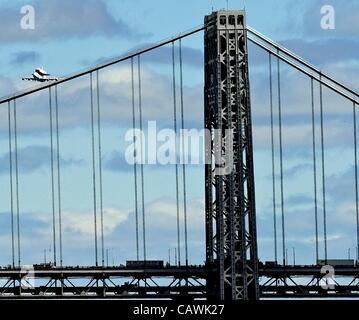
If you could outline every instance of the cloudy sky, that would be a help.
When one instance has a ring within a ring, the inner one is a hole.
[[[53,75],[64,76],[76,72],[202,24],[204,15],[215,9],[227,7],[225,0],[171,1],[90,0],[80,1],[61,0],[9,1],[0,0],[1,47],[0,52],[0,97],[35,85],[22,82],[21,77],[32,73],[35,67],[42,66]],[[307,0],[299,2],[294,0],[242,1],[229,0],[230,9],[246,7],[249,25],[294,51],[313,64],[358,91],[359,5],[355,0]],[[64,264],[94,264],[94,247],[89,77],[85,76],[58,86],[60,141],[60,151]],[[124,153],[128,145],[124,135],[132,127],[130,63],[126,62],[102,70],[99,75],[102,124],[103,201],[105,246],[110,251],[110,262],[121,263],[136,257],[135,244],[134,190],[133,168],[124,161]],[[296,251],[297,264],[315,262],[314,231],[314,210],[311,135],[310,81],[293,69],[282,66],[284,171],[286,234],[290,262],[293,247]],[[44,249],[52,248],[51,172],[48,103],[48,90],[18,100],[18,122],[20,222],[23,264],[43,262]],[[352,117],[352,105],[325,89],[324,93],[327,203],[329,257],[346,258],[349,247],[354,257],[356,238]],[[268,82],[268,56],[261,50],[250,45],[251,94],[253,113],[259,253],[262,260],[273,260],[273,216],[271,186],[270,122]],[[168,260],[168,249],[176,248],[175,166],[149,166],[144,167],[148,258]],[[142,73],[144,121],[156,120],[159,128],[172,128],[172,108],[171,49],[170,45],[142,56]],[[203,120],[203,33],[183,39],[185,127],[201,129]],[[189,165],[187,170],[190,263],[202,263],[204,259],[204,174],[202,165]],[[0,265],[11,263],[10,202],[7,105],[0,105]],[[335,8],[335,30],[321,30],[321,7],[328,4]],[[23,5],[32,5],[35,10],[35,30],[23,30],[20,26]],[[318,89],[315,83],[316,111],[317,156],[320,160]],[[319,223],[320,241],[323,237],[322,204],[319,198]],[[279,196],[277,193],[278,233],[280,238]],[[318,172],[319,196],[321,192],[321,176]],[[323,244],[321,240],[319,253],[323,257]],[[279,165],[277,153],[275,161],[277,173]],[[278,147],[278,134],[276,125],[276,151]]]

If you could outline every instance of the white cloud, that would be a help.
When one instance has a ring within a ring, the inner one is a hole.
[[[3,31],[0,36],[1,42],[28,42],[74,38],[79,37],[83,38],[93,36],[115,37],[119,36],[129,38],[144,36],[121,20],[113,16],[108,7],[106,1],[96,0],[79,1],[61,0],[54,0],[50,1],[32,1],[36,13],[35,28],[29,32],[24,32],[18,25],[22,16],[19,12],[21,7],[16,4],[13,6],[3,5],[0,16],[1,26]]]
[[[127,64],[121,64],[100,71],[100,93],[101,115],[103,123],[110,123],[118,125],[123,122],[130,127],[132,123],[132,101],[131,78],[131,67]],[[170,122],[173,112],[173,102],[171,80],[167,75],[163,75],[143,66],[141,73],[143,116],[144,121],[153,120]],[[82,125],[90,126],[90,77],[87,75],[58,86],[59,116],[59,121],[61,128],[67,128]],[[49,126],[49,104],[48,89],[20,99],[17,104],[19,129],[29,131],[48,130]],[[186,113],[186,120],[198,121],[203,118],[203,88],[200,86],[184,87],[185,108],[192,111]],[[0,130],[7,130],[7,108],[0,108]],[[137,79],[135,79],[136,110],[138,115],[138,86]],[[94,100],[96,108],[96,79],[95,74],[93,78]],[[32,86],[22,83],[17,90],[27,89]]]
[[[64,228],[70,231],[75,232],[79,232],[86,235],[94,235],[94,228],[93,213],[79,214],[68,212],[63,212],[63,224]],[[109,234],[114,231],[116,227],[128,219],[128,212],[113,208],[105,208],[103,213],[104,217],[104,235]],[[98,211],[97,217],[98,229],[100,226],[100,216]]]
[[[342,201],[337,204],[335,211],[335,216],[334,218],[336,222],[337,223],[342,224],[340,225],[353,226],[356,222],[356,206],[355,201]]]
[[[153,222],[156,226],[156,227],[163,228],[167,227],[171,225],[176,221],[177,215],[177,208],[175,199],[163,198],[150,203],[146,206],[146,210],[149,222]],[[199,228],[204,229],[204,223],[205,219],[204,210],[204,199],[199,198],[187,201],[187,217],[188,225],[189,229],[197,229]],[[180,199],[180,223],[182,224],[184,221],[182,202]]]
[[[62,226],[64,232],[69,232],[73,234],[78,234],[86,236],[94,236],[94,216],[93,212],[77,212],[63,211],[62,214]],[[127,220],[129,215],[129,211],[127,211],[115,208],[104,208],[103,214],[104,218],[104,236],[108,235],[114,231],[119,225],[123,223]],[[45,222],[49,225],[52,224],[51,215],[47,214],[34,214],[33,216],[38,219]],[[97,222],[98,234],[100,231],[100,213],[101,212],[97,211]],[[42,230],[43,234],[48,234],[52,231],[50,229]]]

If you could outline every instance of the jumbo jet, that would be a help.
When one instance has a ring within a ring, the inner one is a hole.
[[[23,77],[22,80],[29,81],[45,82],[48,81],[56,81],[60,79],[57,77],[50,77],[50,74],[46,72],[43,68],[36,68],[32,76],[28,77]]]

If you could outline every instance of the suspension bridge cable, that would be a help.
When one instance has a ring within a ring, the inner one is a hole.
[[[177,112],[176,89],[176,77],[175,54],[175,45],[173,41],[172,43],[172,74],[173,96],[173,108],[174,122],[175,144],[175,151],[177,148],[176,149],[177,142]],[[176,153],[175,166],[175,172],[176,194],[176,205],[177,227],[177,241],[178,261],[178,265],[181,265],[180,234],[180,224],[179,201],[179,183],[178,170],[177,155]]]
[[[94,122],[94,112],[93,91],[93,77],[91,72],[90,74],[90,80],[91,102],[91,131],[92,153],[92,165],[93,199],[94,220],[95,252],[95,258],[96,266],[98,266],[98,250],[97,229],[97,200],[96,179],[96,173],[95,152],[95,143]]]
[[[134,154],[134,163],[133,170],[134,168],[133,175],[134,173],[135,205],[135,213],[136,235],[136,255],[138,261],[139,259],[139,235],[138,202],[138,192],[137,171],[137,157],[136,150],[137,150],[136,146],[137,144],[135,132],[134,132],[133,136]],[[134,131],[136,129],[136,125],[135,100],[135,95],[134,74],[134,65],[133,56],[131,59],[131,77],[132,109],[132,126]]]
[[[141,162],[140,166],[141,188],[142,212],[143,246],[143,252],[144,260],[145,262],[147,258],[146,255],[146,227],[145,212],[144,179],[144,157],[143,138],[142,133],[143,135],[143,126],[142,103],[142,99],[141,76],[141,59],[139,54],[138,57],[138,90],[139,116],[140,132],[141,132],[140,136]]]
[[[320,81],[320,112],[321,134],[321,148],[322,176],[322,190],[323,210],[323,214],[324,236],[324,253],[325,261],[327,261],[327,228],[326,207],[326,198],[325,177],[325,165],[324,134],[324,130],[323,109],[323,97],[322,84]]]
[[[208,27],[202,24],[185,32],[184,32],[151,45],[140,49],[135,51],[132,51],[122,56],[118,57],[114,59],[87,69],[80,72],[74,73],[64,78],[60,78],[59,80],[47,83],[43,85],[30,88],[30,89],[15,93],[5,97],[0,97],[0,104],[29,95],[29,94],[40,91],[49,87],[68,82],[74,79],[76,79],[96,71],[119,63],[128,60],[132,57],[135,57],[146,53],[169,44],[182,38],[188,37],[204,30]]]
[[[357,127],[356,110],[356,106],[354,102],[353,104],[353,116],[354,136],[354,156],[355,166],[354,164],[355,170],[355,189],[356,209],[356,222],[357,242],[357,247],[356,245],[357,253],[357,257],[359,257],[359,208],[358,203],[359,199],[358,188],[358,165],[357,144]]]
[[[104,220],[103,197],[103,188],[102,165],[102,148],[101,125],[101,121],[100,98],[99,75],[99,69],[96,72],[96,82],[97,104],[97,109],[98,121],[97,126],[98,130],[97,134],[98,138],[98,152],[99,186],[99,190],[100,212],[100,216],[101,222],[100,220],[101,234],[101,248],[102,262],[102,266],[106,265],[105,264],[105,255],[104,232]]]
[[[12,139],[11,118],[11,105],[9,100],[8,105],[8,127],[9,149],[9,165],[10,171],[9,169],[10,189],[10,203],[11,225],[11,242],[12,264],[13,269],[15,266],[15,249],[14,228],[14,206],[13,185],[13,169],[12,148]]]
[[[180,71],[180,96],[181,102],[180,100],[181,110],[181,118],[182,140],[182,162],[183,160],[182,166],[183,188],[183,199],[184,219],[184,223],[185,243],[185,252],[186,266],[188,266],[188,234],[187,211],[187,199],[186,180],[186,176],[185,153],[184,130],[184,105],[183,82],[183,70],[182,47],[182,41],[180,38],[179,43],[179,49]]]
[[[283,156],[282,133],[282,125],[281,102],[281,89],[280,66],[280,59],[277,59],[277,73],[278,95],[278,108],[279,130],[279,138],[280,160],[280,183],[281,205],[282,227],[282,235],[283,265],[287,264],[286,263],[285,253],[286,253],[285,230],[285,226],[284,203],[284,194],[283,171]]]
[[[305,68],[297,63],[296,63],[289,59],[284,57],[284,56],[279,54],[275,51],[267,47],[258,41],[252,38],[248,38],[248,40],[264,50],[272,54],[272,55],[277,57],[288,65],[299,71],[303,74],[307,75],[309,78],[313,78],[317,81],[320,82],[326,87],[335,92],[341,96],[352,102],[354,102],[358,105],[358,101],[353,96],[349,94],[344,92],[344,88],[343,90],[337,87],[332,83],[323,80],[318,76],[310,72]],[[351,90],[347,88],[346,90],[350,92]],[[333,78],[332,81],[334,81]]]
[[[49,89],[49,114],[50,136],[50,150],[51,154],[50,158],[51,166],[51,194],[52,208],[53,238],[53,251],[54,265],[56,266],[57,257],[56,256],[56,229],[55,208],[55,188],[54,167],[54,155],[53,151],[54,147],[53,136],[53,117],[52,96],[52,91],[50,86]]]
[[[57,187],[58,209],[58,213],[59,235],[59,254],[60,266],[62,267],[63,263],[63,259],[62,238],[62,213],[61,190],[61,182],[60,159],[60,150],[59,127],[59,120],[58,99],[57,86],[55,86],[55,113],[56,147],[57,151],[56,149],[57,175]]]
[[[312,123],[312,141],[313,163],[313,175],[314,197],[314,201],[315,223],[315,232],[316,254],[316,263],[318,263],[319,257],[319,247],[318,226],[318,217],[317,184],[317,174],[316,153],[316,145],[315,124],[315,113],[314,92],[314,80],[315,79],[311,78],[311,101]]]
[[[275,260],[277,263],[278,259],[277,238],[277,228],[276,205],[276,196],[275,173],[275,161],[274,138],[274,129],[273,106],[273,92],[272,69],[272,57],[270,53],[269,55],[269,74],[270,96],[270,107],[271,129],[271,145],[272,167],[272,191],[273,213],[273,218],[274,240],[274,250]]]
[[[349,88],[343,84],[337,81],[328,75],[323,73],[323,72],[307,62],[296,54],[285,48],[280,45],[247,25],[247,31],[251,34],[260,39],[274,48],[277,49],[278,55],[280,51],[284,55],[300,64],[307,69],[311,70],[317,74],[321,74],[323,78],[327,80],[336,86],[353,95],[354,100],[359,97],[359,94],[353,90]],[[250,41],[254,42],[261,47],[265,45],[259,44],[257,41],[250,37],[248,37]],[[284,58],[282,54],[281,57]]]
[[[20,225],[20,211],[19,190],[19,178],[18,157],[18,143],[17,122],[17,116],[16,103],[16,99],[14,99],[14,106],[13,110],[14,116],[14,132],[15,154],[15,185],[16,203],[16,207],[17,239],[17,243],[18,263],[19,268],[21,265],[21,258]]]

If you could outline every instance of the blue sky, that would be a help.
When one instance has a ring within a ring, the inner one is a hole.
[[[32,73],[35,67],[43,66],[54,75],[64,76],[202,24],[204,15],[210,13],[212,9],[226,8],[226,0],[171,1],[89,0],[82,1],[58,0],[38,1],[0,1],[1,46],[0,53],[0,97],[35,84],[21,82],[21,77]],[[229,0],[229,9],[240,9],[246,7],[249,25],[291,49],[358,91],[359,6],[356,1],[305,0],[300,2],[293,0],[239,1]],[[64,217],[64,264],[93,264],[93,252],[90,118],[89,107],[89,79],[84,77],[59,87],[62,189]],[[104,198],[105,216],[105,247],[113,248],[116,263],[135,257],[134,247],[133,180],[132,171],[122,167],[120,158],[128,144],[124,140],[125,131],[131,127],[129,64],[123,63],[100,72],[103,125]],[[313,199],[311,165],[309,82],[304,76],[283,67],[284,141],[285,202],[287,206],[287,244],[289,249],[296,247],[298,263],[314,263]],[[18,100],[19,133],[21,221],[24,264],[42,261],[44,247],[51,247],[51,210],[47,92]],[[344,258],[348,247],[355,248],[355,218],[353,210],[353,168],[351,120],[351,105],[325,90],[327,165],[329,256]],[[251,94],[253,109],[259,248],[261,260],[273,260],[269,133],[269,119],[267,79],[267,55],[250,45]],[[148,220],[149,258],[167,259],[168,249],[176,246],[175,228],[174,167],[163,168],[145,167],[146,205]],[[170,46],[143,57],[144,120],[157,120],[159,127],[172,127]],[[184,40],[184,74],[186,127],[202,127],[203,93],[203,35],[200,33]],[[188,166],[188,184],[190,227],[190,260],[200,264],[204,258],[203,168],[199,166]],[[9,212],[9,187],[6,173],[8,160],[6,106],[2,106],[0,124],[0,182],[3,187],[0,196],[0,218],[3,222],[0,232],[1,245],[0,264],[10,263]],[[320,26],[320,7],[331,4],[336,11],[336,30],[322,30]],[[20,8],[28,3],[36,9],[35,31],[22,30],[19,25],[21,17]]]
[[[44,25],[45,30],[38,33],[35,41],[31,41],[32,37],[21,31],[5,32],[2,41],[2,70],[7,74],[13,73],[15,79],[25,72],[31,72],[31,62],[45,65],[48,69],[57,74],[65,75],[88,66],[93,62],[101,58],[117,56],[131,48],[150,42],[154,42],[201,24],[203,20],[203,16],[211,11],[212,6],[216,8],[226,8],[226,0],[200,0],[195,2],[155,1],[140,0],[135,3],[129,0],[113,1],[67,1],[63,2],[54,0],[49,2],[35,1],[21,1],[3,2],[2,7],[2,15],[8,18],[2,23],[9,22],[7,29],[14,28],[18,29],[21,16],[19,8],[26,4],[33,4],[37,9],[37,22],[40,28]],[[344,41],[354,35],[345,24],[346,19],[345,15],[352,12],[351,8],[356,6],[354,1],[304,1],[298,2],[286,0],[282,1],[245,1],[249,24],[273,39],[291,41],[296,39],[317,40],[323,42],[328,41],[333,35],[340,35],[339,41]],[[320,8],[322,4],[331,4],[336,5],[337,15],[337,31],[320,31]],[[229,2],[229,8],[243,8],[244,1],[232,1]],[[196,38],[189,40],[192,47],[202,49],[201,42]],[[22,51],[32,52],[27,58],[27,66],[24,58],[22,63],[18,59]],[[91,13],[86,15],[87,7],[95,10],[98,18],[90,21]],[[354,51],[344,47],[335,49],[344,56],[347,51],[352,55]],[[319,50],[315,50],[311,55],[318,55]],[[42,19],[42,14],[47,17]]]

